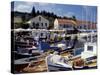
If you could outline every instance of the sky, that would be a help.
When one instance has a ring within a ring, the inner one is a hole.
[[[13,4],[11,4],[11,9],[15,8],[14,9],[14,11],[26,12],[30,13],[32,11],[32,7],[34,6],[36,11],[39,10],[39,11],[43,11],[44,10],[48,12],[52,12],[57,15],[59,16],[63,16],[61,17],[65,16],[70,17],[74,15],[74,17],[75,15],[77,19],[80,20],[84,20],[88,21],[97,22],[97,7],[95,6],[89,6],[75,5],[61,4],[47,3],[32,2],[17,1],[15,1],[13,6]]]

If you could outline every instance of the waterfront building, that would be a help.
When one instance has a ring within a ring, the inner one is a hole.
[[[77,20],[77,28],[80,30],[96,30],[97,28],[97,27],[96,23],[88,21],[85,21]]]
[[[69,30],[73,30],[73,26],[74,28],[77,24],[74,20],[62,19],[55,19],[54,24],[54,29],[58,29],[63,30],[61,29]]]
[[[40,15],[37,16],[31,19],[27,22],[30,26],[30,28],[35,29],[48,29],[49,25],[49,21],[47,19]]]

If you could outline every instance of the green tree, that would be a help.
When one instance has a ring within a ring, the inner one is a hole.
[[[26,29],[30,28],[29,27],[29,24],[26,24],[22,23],[21,26],[21,28]]]
[[[72,18],[75,22],[76,20],[76,16],[73,15]]]
[[[35,8],[34,5],[31,12],[31,16],[34,17],[36,16]]]

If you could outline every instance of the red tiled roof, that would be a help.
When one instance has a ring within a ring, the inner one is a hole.
[[[77,21],[65,19],[57,19],[59,24],[62,25],[67,25],[68,24],[80,26],[78,25],[88,25],[88,27],[91,27],[91,23],[92,24],[92,28],[96,29],[94,28],[96,28],[96,23],[88,21],[77,20]]]
[[[95,23],[88,21],[77,20],[77,25],[86,25],[97,24]]]
[[[64,24],[68,24],[77,25],[77,23],[75,21],[66,19],[57,19],[59,24],[64,25]]]

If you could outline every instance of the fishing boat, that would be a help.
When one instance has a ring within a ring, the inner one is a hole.
[[[44,55],[41,55],[41,56],[27,57],[27,58],[21,58],[21,59],[14,60],[14,65],[15,65],[15,68],[14,68],[17,73],[20,73],[24,71],[25,68],[25,72],[27,68],[27,71],[31,68],[35,67],[35,66],[39,66],[39,64],[41,64],[41,62],[43,62],[45,60],[43,59]],[[38,64],[38,63],[40,63]]]
[[[72,70],[72,65],[68,63],[68,59],[65,58],[59,55],[55,54],[51,54],[46,57],[46,61],[48,69],[48,71],[65,71]]]

